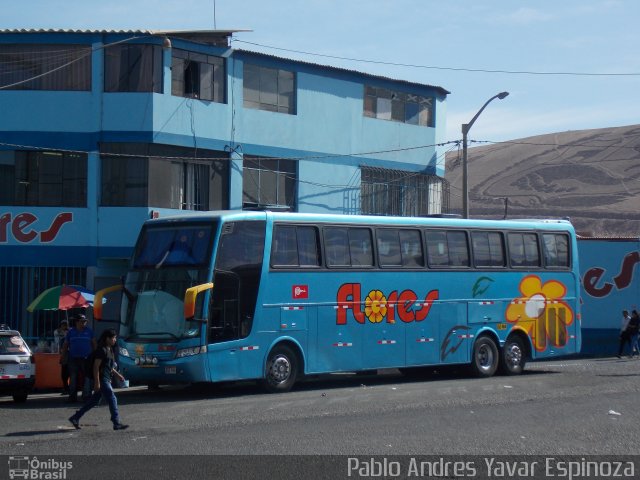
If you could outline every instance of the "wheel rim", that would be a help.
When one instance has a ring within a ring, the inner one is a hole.
[[[491,370],[495,362],[495,355],[493,349],[487,344],[482,344],[478,348],[476,356],[478,367],[484,372]]]
[[[269,372],[269,377],[273,384],[278,384],[286,382],[289,378],[291,374],[291,362],[286,356],[282,355],[277,355],[273,360],[270,367]]]
[[[523,356],[521,346],[516,342],[514,342],[509,344],[505,351],[505,360],[507,364],[510,369],[516,369],[521,365]]]

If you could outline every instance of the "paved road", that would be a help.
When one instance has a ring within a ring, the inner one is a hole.
[[[14,405],[7,396],[0,398],[0,455],[118,454],[133,455],[274,454],[399,455],[464,454],[492,455],[505,454],[578,454],[640,454],[640,360],[612,358],[552,361],[530,364],[522,376],[475,379],[454,372],[428,373],[416,379],[408,379],[392,371],[376,376],[337,375],[304,383],[290,393],[277,395],[265,394],[252,384],[203,388],[164,388],[157,392],[138,387],[118,392],[123,420],[132,426],[123,432],[111,431],[107,406],[95,409],[82,419],[83,427],[81,431],[72,430],[66,421],[74,409],[57,394],[33,395],[25,405]]]

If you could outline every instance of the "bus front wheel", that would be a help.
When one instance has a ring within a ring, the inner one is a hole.
[[[272,393],[287,392],[293,387],[298,375],[298,358],[294,351],[289,347],[285,345],[278,345],[270,353],[266,364],[264,384],[265,389]]]
[[[515,336],[508,338],[502,350],[502,355],[500,365],[501,374],[509,375],[517,375],[523,372],[526,361],[526,352],[522,340]]]
[[[499,359],[497,346],[493,340],[486,336],[478,338],[474,345],[472,362],[471,366],[474,374],[479,377],[490,377],[494,375],[498,367],[498,363]]]

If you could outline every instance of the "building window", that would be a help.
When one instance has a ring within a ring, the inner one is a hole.
[[[224,209],[228,208],[229,163],[227,153],[216,151],[155,144],[142,144],[106,143],[101,145],[102,183],[101,206],[142,206],[203,211]]]
[[[444,213],[448,213],[448,182],[439,176],[413,172],[361,166],[361,214],[377,215],[420,216]]]
[[[87,169],[87,155],[82,153],[50,151],[1,151],[0,156],[0,204],[11,205],[86,207]]]
[[[296,114],[295,79],[295,74],[289,71],[257,66],[245,63],[244,66],[244,81],[243,85],[244,101],[244,107],[283,113]]]
[[[225,103],[225,79],[224,58],[196,53],[177,49],[172,50],[172,95],[193,98],[221,103]]]
[[[433,98],[391,90],[384,88],[364,86],[364,115],[368,117],[394,121],[416,125],[434,127],[433,102]]]
[[[18,45],[0,45],[0,85],[3,89],[20,90],[87,91],[91,89],[91,47],[76,45]]]
[[[275,159],[245,155],[243,163],[243,208],[261,208],[269,206],[285,207],[289,210],[294,211],[296,206],[296,183],[297,179],[296,166],[296,160]]]
[[[105,92],[151,92],[162,93],[162,47],[153,45],[119,44],[105,48]]]

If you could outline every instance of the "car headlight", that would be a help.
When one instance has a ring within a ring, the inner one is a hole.
[[[118,350],[119,355],[120,355],[124,357],[129,357],[130,359],[130,355],[127,349],[123,347],[120,347]]]

